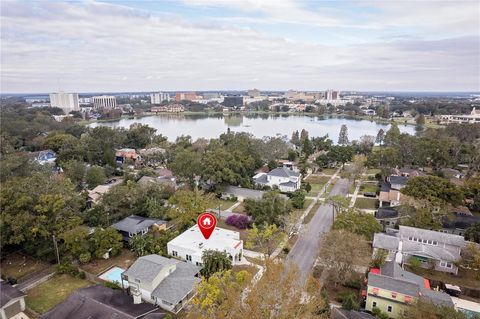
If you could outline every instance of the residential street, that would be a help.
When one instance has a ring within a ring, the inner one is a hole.
[[[306,276],[311,270],[318,254],[319,244],[322,237],[322,234],[329,231],[333,223],[333,209],[331,205],[325,204],[319,207],[315,215],[307,226],[302,230],[304,231],[300,233],[299,238],[288,255],[287,261],[291,261],[296,264],[303,276]],[[330,193],[330,195],[348,195],[349,182],[348,179],[339,179],[335,184]]]

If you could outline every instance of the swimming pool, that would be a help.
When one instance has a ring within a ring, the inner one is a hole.
[[[111,282],[115,282],[121,286],[122,282],[121,275],[125,270],[119,267],[116,266],[111,268],[107,271],[98,277],[101,279]],[[128,287],[128,283],[127,281],[123,281],[124,287]]]

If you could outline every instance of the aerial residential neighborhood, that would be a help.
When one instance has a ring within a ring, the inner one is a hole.
[[[0,319],[480,319],[480,2],[472,0],[350,1],[277,0],[55,1],[0,0]]]

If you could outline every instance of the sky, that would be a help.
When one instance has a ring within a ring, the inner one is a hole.
[[[480,91],[480,0],[437,1],[433,0],[370,0],[366,1],[278,0],[169,0],[147,1],[31,1],[1,0],[1,86],[0,93],[30,93],[59,91],[80,92],[164,91],[189,90],[242,90],[256,88],[263,90],[323,90],[327,89],[371,91]]]

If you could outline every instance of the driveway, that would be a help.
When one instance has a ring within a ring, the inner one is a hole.
[[[303,277],[306,277],[310,272],[318,255],[319,245],[324,233],[328,232],[331,228],[333,223],[333,208],[330,204],[325,204],[320,206],[309,224],[304,227],[296,243],[288,255],[287,262],[293,262],[299,269]],[[338,179],[329,195],[348,195],[349,183],[348,179]]]

